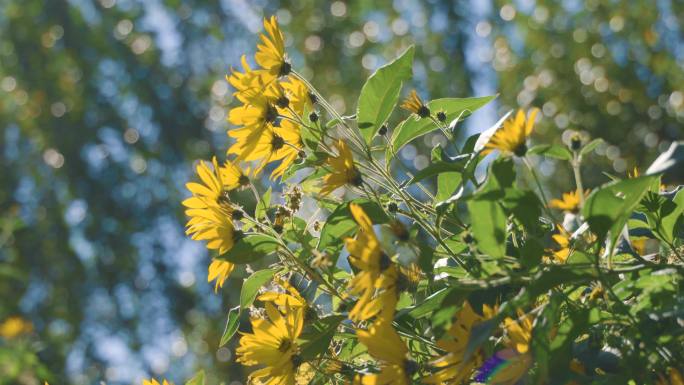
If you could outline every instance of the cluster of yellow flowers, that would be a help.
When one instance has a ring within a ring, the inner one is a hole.
[[[220,166],[214,157],[211,168],[202,160],[195,169],[202,183],[189,182],[186,187],[194,195],[183,202],[188,216],[187,232],[196,240],[206,240],[208,248],[223,254],[232,248],[239,236],[234,224],[245,215],[229,198],[228,192],[250,184],[250,178],[259,174],[268,163],[280,162],[271,174],[272,179],[281,176],[303,152],[300,133],[307,112],[312,111],[316,97],[300,77],[293,72],[285,54],[283,34],[274,17],[263,22],[267,33],[262,35],[255,59],[260,68],[252,69],[243,55],[242,60],[243,72],[234,71],[227,79],[235,89],[235,98],[243,104],[230,110],[229,121],[239,127],[227,132],[235,141],[228,150],[228,155],[236,157]],[[392,260],[382,249],[370,219],[360,206],[351,203],[349,208],[358,226],[357,237],[345,239],[351,265],[356,272],[349,282],[347,296],[358,299],[347,315],[354,325],[368,325],[355,328],[358,340],[367,347],[369,353],[380,365],[380,373],[353,376],[355,384],[408,384],[419,367],[408,356],[408,348],[392,325],[399,296],[407,282],[418,282],[420,271],[415,264],[405,267]],[[266,318],[251,318],[253,333],[243,335],[237,350],[238,361],[247,366],[262,365],[262,369],[253,372],[250,377],[255,383],[278,384],[293,384],[311,375],[311,369],[298,358],[298,342],[303,327],[307,304],[295,289],[281,279],[277,282],[288,294],[267,293],[258,298],[265,303]],[[437,346],[448,353],[432,362],[438,371],[424,380],[428,383],[460,383],[471,376],[484,360],[481,352],[477,352],[464,362],[464,354],[472,326],[494,316],[495,310],[485,306],[482,315],[477,314],[466,301],[447,335]],[[325,163],[330,172],[324,176],[320,194],[324,196],[345,185],[360,187],[363,182],[350,148],[344,140],[340,139],[333,143],[337,154],[331,152]],[[524,155],[526,138],[532,132],[536,109],[527,120],[521,110],[515,118],[505,122],[486,145],[484,153],[495,149],[520,156]],[[522,325],[509,319],[505,322],[516,347],[511,350],[525,362],[532,321],[523,317]],[[216,280],[216,289],[220,288],[235,266],[229,262],[215,258],[209,268],[209,281]],[[432,118],[428,107],[413,90],[401,107],[421,118]],[[259,162],[253,172],[238,165],[254,161]],[[508,382],[520,373],[503,372]],[[519,372],[527,366],[511,365]],[[437,113],[438,121],[444,121],[443,113]]]
[[[314,376],[322,373],[340,383],[372,385],[413,383],[419,376],[424,383],[457,385],[472,380],[492,384],[514,384],[526,375],[533,362],[531,342],[538,309],[526,312],[519,310],[516,318],[506,317],[493,305],[472,306],[468,300],[463,300],[444,336],[430,341],[403,331],[397,324],[397,308],[405,292],[425,282],[416,258],[404,260],[376,234],[372,219],[360,204],[351,202],[346,206],[354,223],[341,238],[346,249],[351,272],[330,269],[329,254],[311,245],[297,255],[288,248],[288,240],[281,236],[286,216],[292,223],[302,196],[294,197],[291,207],[279,206],[272,222],[266,213],[263,218],[252,216],[230,197],[233,190],[250,187],[258,204],[264,204],[253,181],[270,165],[270,179],[281,178],[298,161],[309,160],[307,150],[315,150],[318,170],[311,175],[321,180],[316,199],[342,203],[329,196],[343,185],[380,206],[388,200],[379,196],[377,186],[401,197],[404,188],[393,180],[389,169],[377,165],[369,140],[359,137],[304,78],[293,70],[284,49],[284,37],[274,17],[264,20],[264,32],[254,59],[258,66],[253,69],[243,55],[241,72],[234,70],[227,78],[240,105],[230,110],[228,121],[237,127],[227,132],[233,141],[227,152],[227,161],[199,162],[195,169],[201,183],[191,182],[186,185],[192,196],[183,202],[188,217],[187,232],[193,239],[205,241],[208,248],[219,253],[209,267],[208,280],[219,290],[236,266],[222,257],[244,238],[254,234],[271,235],[281,262],[269,291],[255,296],[264,306],[250,315],[251,332],[242,334],[236,351],[237,361],[246,366],[260,366],[249,377],[252,384],[289,385],[309,383]],[[285,271],[297,271],[318,284],[340,306],[335,312],[345,314],[346,320],[337,326],[366,348],[362,360],[338,361],[335,343],[315,359],[302,358],[302,334],[309,319],[318,317],[317,310],[289,281]],[[480,157],[497,150],[505,157],[518,157],[529,166],[527,140],[532,133],[538,110],[533,108],[528,115],[521,110],[480,136],[472,157]],[[413,89],[400,106],[412,114],[413,121],[424,119],[451,138],[453,127],[446,125],[447,113],[423,101]],[[543,261],[550,264],[564,264],[573,251],[575,240],[563,224],[553,223],[552,246],[543,248]],[[564,193],[561,199],[546,200],[540,185],[544,210],[559,209],[569,218],[577,216],[589,194],[578,182],[577,190]],[[473,330],[485,323],[497,323],[502,349],[487,357],[482,347],[470,345]],[[401,209],[391,202],[387,205],[388,227],[400,244],[410,238],[409,231],[396,215]],[[405,214],[418,222],[436,210],[404,196]],[[316,107],[324,108],[340,130],[328,133],[320,122]],[[422,350],[420,359],[411,356],[413,339],[427,345],[428,351]],[[313,145],[303,141],[303,133],[317,139]],[[447,250],[436,228],[434,238]],[[385,124],[377,130],[380,136],[386,136]],[[464,240],[464,249],[473,248],[472,241]],[[424,251],[409,244],[416,256]],[[374,370],[368,370],[368,362],[375,362]],[[465,235],[470,236],[468,226],[463,226]],[[336,252],[342,252],[342,242]]]

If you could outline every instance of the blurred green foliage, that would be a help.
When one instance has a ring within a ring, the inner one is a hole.
[[[227,287],[217,295],[206,281],[207,252],[184,239],[180,202],[192,161],[227,148],[225,111],[232,98],[223,77],[253,43],[263,14],[277,14],[287,33],[293,62],[345,114],[353,113],[359,88],[371,71],[416,42],[415,86],[425,99],[484,95],[499,91],[498,111],[487,110],[492,122],[509,108],[540,106],[544,115],[535,135],[542,142],[562,141],[570,128],[607,140],[594,151],[607,157],[617,175],[649,162],[674,139],[682,137],[684,44],[681,32],[684,5],[675,1],[555,1],[537,5],[532,1],[501,2],[396,0],[392,2],[237,1],[7,0],[0,4],[0,296],[0,320],[19,313],[33,322],[36,330],[26,339],[0,341],[1,353],[35,351],[47,374],[30,358],[16,374],[0,374],[0,383],[33,383],[47,376],[53,383],[128,383],[145,375],[165,372],[178,382],[199,366],[207,369],[208,382],[242,380],[242,370],[233,364],[232,347],[217,348],[228,308],[238,302],[238,291]],[[544,175],[572,172],[546,159],[537,165]],[[602,173],[586,170],[589,187],[606,180]],[[421,162],[407,151],[402,156],[420,169]],[[473,117],[470,129],[485,128]],[[423,143],[435,144],[430,135]]]

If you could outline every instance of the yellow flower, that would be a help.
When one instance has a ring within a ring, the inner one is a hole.
[[[222,207],[229,208],[230,203],[226,193],[231,190],[249,183],[248,173],[241,170],[238,166],[233,163],[226,162],[223,167],[219,167],[216,157],[212,159],[213,170],[204,161],[200,161],[196,168],[196,171],[202,183],[190,182],[186,184],[186,188],[194,195],[181,203],[187,208],[186,214],[192,216],[193,210]]]
[[[365,375],[360,379],[360,383],[364,385],[397,385],[410,384],[413,376],[417,369],[416,363],[408,358],[408,350],[406,346],[392,326],[391,319],[380,318],[370,326],[368,330],[357,329],[356,331],[358,340],[366,346],[370,355],[380,363],[380,373]]]
[[[143,380],[143,385],[171,385],[173,384],[164,379],[161,384],[155,379],[154,378],[147,380]]]
[[[476,351],[468,360],[464,360],[467,347],[471,332],[474,326],[494,316],[496,310],[486,305],[483,306],[483,315],[478,315],[467,301],[463,306],[455,315],[455,321],[447,332],[447,336],[437,342],[437,346],[446,352],[446,354],[430,362],[438,371],[432,375],[424,379],[424,383],[434,384],[455,385],[459,385],[470,379],[474,372],[484,361],[481,351]]]
[[[227,279],[234,269],[235,265],[227,261],[218,259],[213,259],[208,269],[208,278],[207,282],[212,282],[210,281],[216,280],[215,287],[215,291],[222,287],[226,279]]]
[[[302,309],[293,307],[286,303],[282,314],[274,304],[266,302],[265,306],[268,319],[251,318],[253,333],[243,334],[236,349],[237,361],[247,366],[261,365],[265,367],[251,373],[249,377],[250,383],[261,383],[275,385],[292,385],[296,383],[295,377],[300,364],[298,355],[299,351],[297,340],[303,328],[304,314]]]
[[[335,146],[338,152],[338,156],[329,157],[326,162],[333,171],[324,177],[324,185],[320,193],[323,195],[327,195],[345,184],[349,184],[358,187],[362,185],[362,179],[361,175],[355,166],[351,150],[349,148],[343,140],[339,139]]]
[[[640,173],[637,167],[635,166],[631,172],[629,171],[627,172],[628,178],[632,179],[640,176]]]
[[[234,212],[222,207],[218,208],[196,209],[185,211],[190,213],[191,217],[186,225],[186,234],[191,236],[192,240],[208,241],[206,247],[211,250],[217,250],[219,254],[223,254],[230,250],[238,239],[240,235],[235,229],[231,219]]]
[[[187,208],[185,214],[190,218],[186,225],[186,234],[191,235],[192,240],[208,240],[207,249],[218,250],[222,254],[228,251],[233,246],[236,236],[232,221],[233,215],[239,211],[234,209],[226,195],[227,191],[240,185],[244,182],[243,178],[244,174],[232,164],[227,164],[223,167],[219,167],[216,158],[212,158],[213,170],[201,160],[196,169],[202,183],[189,182],[185,186],[192,192],[193,196],[183,201],[183,205]]]
[[[359,301],[349,313],[349,318],[353,320],[367,320],[376,316],[384,318],[392,319],[400,294],[400,289],[398,279],[398,270],[396,264],[391,264],[380,276],[378,280],[374,283],[373,288],[369,291],[372,295]]]
[[[278,25],[276,17],[274,15],[269,19],[264,19],[264,27],[267,34],[260,34],[261,44],[258,44],[255,59],[259,66],[268,72],[271,77],[275,78],[288,75],[291,70],[291,66],[285,57],[284,42],[284,36]]]
[[[504,328],[506,332],[506,341],[508,348],[504,350],[497,352],[493,358],[498,362],[496,370],[491,373],[491,367],[489,368],[490,372],[485,376],[481,373],[477,375],[487,378],[478,378],[477,380],[488,384],[505,385],[514,385],[524,376],[528,373],[533,361],[529,346],[532,337],[533,321],[533,317],[518,310],[518,318],[515,320],[507,317],[504,321]]]
[[[296,114],[301,117],[304,115],[305,111],[310,110],[313,108],[312,98],[309,90],[305,83],[298,78],[291,76],[289,76],[287,80],[280,83],[286,92],[287,97],[289,100],[289,105]]]
[[[482,154],[486,155],[494,150],[498,150],[506,154],[511,153],[522,158],[527,153],[526,139],[532,133],[533,127],[538,110],[536,108],[531,110],[527,119],[522,110],[518,110],[516,116],[505,121],[502,127],[496,131],[484,148]]]
[[[307,306],[307,302],[301,295],[298,290],[287,281],[281,277],[275,277],[274,282],[285,290],[284,293],[272,291],[266,292],[258,297],[259,300],[265,302],[271,302],[283,309],[287,305],[293,308],[303,308]]]
[[[250,96],[255,94],[256,91],[260,91],[266,83],[262,76],[264,71],[262,70],[253,70],[248,63],[245,54],[241,58],[241,62],[244,72],[240,72],[232,68],[230,76],[226,76],[226,80],[236,89],[234,96],[244,104],[249,104],[249,100]]]
[[[353,203],[348,206],[359,227],[359,231],[355,239],[350,238],[344,239],[349,255],[349,262],[359,270],[350,281],[349,286],[351,294],[359,297],[358,301],[349,313],[349,318],[354,321],[364,320],[373,315],[377,303],[370,304],[376,292],[386,290],[395,285],[397,277],[397,271],[396,267],[389,257],[382,251],[379,241],[374,232],[372,222],[360,206]],[[365,308],[372,305],[369,309]]]
[[[411,90],[409,95],[403,102],[400,107],[408,111],[417,115],[421,118],[425,118],[430,116],[430,110],[418,95],[416,90]]]
[[[549,207],[556,208],[563,211],[571,213],[577,213],[580,208],[580,196],[577,190],[574,190],[569,192],[562,194],[562,199],[552,199],[549,203]],[[590,190],[586,190],[584,193],[585,198],[590,194]]]
[[[244,91],[241,96],[247,101],[243,105],[230,109],[228,116],[229,123],[242,127],[228,131],[229,136],[236,138],[244,136],[243,131],[258,138],[267,127],[277,121],[279,117],[279,113],[276,104],[279,87],[268,87],[269,92],[248,90]],[[243,150],[238,153],[240,159],[244,158],[250,152]]]
[[[508,349],[495,353],[498,359],[503,361],[502,367],[497,370],[493,375],[486,380],[486,384],[497,385],[514,385],[519,383],[520,379],[528,373],[533,363],[531,354],[527,353],[521,354],[513,349]]]
[[[571,252],[570,241],[571,236],[562,226],[557,224],[556,227],[557,233],[552,235],[552,239],[557,245],[557,247],[545,250],[547,253],[552,255],[556,262],[563,264],[567,259]]]
[[[12,339],[25,334],[31,333],[33,330],[33,326],[31,322],[26,320],[21,317],[17,316],[13,316],[8,318],[0,324],[0,336],[6,339]]]
[[[533,315],[527,314],[518,309],[518,318],[515,320],[509,317],[504,320],[504,326],[508,340],[509,347],[514,348],[518,353],[523,354],[528,352],[532,336],[533,322]]]
[[[282,176],[286,169],[295,162],[300,155],[303,145],[301,140],[300,129],[295,123],[289,120],[281,120],[278,125],[269,125],[256,136],[253,131],[243,128],[230,131],[229,134],[238,141],[228,150],[228,154],[237,154],[239,159],[246,161],[252,161],[261,160],[261,162],[254,172],[255,174],[259,174],[268,163],[280,161],[280,165],[270,174],[272,179]]]

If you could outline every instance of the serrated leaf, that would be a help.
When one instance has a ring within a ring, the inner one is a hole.
[[[433,100],[427,103],[428,108],[434,113],[442,111],[447,115],[447,120],[452,120],[462,114],[462,118],[468,116],[478,109],[485,105],[495,98],[495,96],[484,96],[486,97],[464,98],[446,98]],[[427,118],[418,118],[412,115],[401,123],[393,133],[391,141],[393,148],[397,152],[405,145],[415,138],[438,129],[438,128],[432,120]]]
[[[381,67],[370,76],[362,88],[358,101],[357,114],[358,127],[366,143],[370,144],[379,127],[385,123],[390,116],[398,100],[403,82],[412,78],[412,66],[415,48],[411,45],[395,60]]]
[[[247,235],[237,241],[231,249],[217,258],[220,259],[237,264],[244,264],[253,262],[260,259],[276,250],[278,246],[278,243],[276,239],[268,235],[262,234],[256,234],[252,235]]]

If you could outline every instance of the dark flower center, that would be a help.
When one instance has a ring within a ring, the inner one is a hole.
[[[231,215],[233,220],[239,221],[240,220],[244,217],[244,212],[240,210],[234,210]]]
[[[279,344],[278,349],[279,351],[284,353],[288,351],[292,346],[292,341],[291,341],[288,339],[282,339]]]
[[[425,118],[430,116],[430,111],[428,107],[424,105],[421,105],[418,110],[417,113],[421,118]]]
[[[314,93],[310,92],[308,92],[308,96],[312,104],[316,104],[318,102],[318,98]]]
[[[389,268],[392,262],[388,255],[386,253],[382,252],[380,256],[379,265],[380,271],[384,271]]]
[[[221,194],[216,199],[218,204],[222,206],[225,206],[230,204],[230,200],[225,194]]]
[[[240,175],[240,176],[238,180],[238,184],[243,187],[249,184],[250,183],[249,178],[245,175]]]
[[[513,151],[516,156],[521,157],[525,156],[526,153],[528,149],[525,143],[523,142],[514,149],[514,151]]]
[[[352,185],[356,187],[358,187],[362,186],[363,182],[362,176],[361,175],[359,171],[355,168],[351,171],[352,174],[349,179],[348,182]]]
[[[277,99],[275,104],[280,108],[287,108],[289,105],[289,100],[287,97],[283,96],[282,96]]]
[[[283,138],[277,135],[274,135],[272,141],[271,140],[271,145],[273,150],[276,151],[282,148],[285,144],[285,142]]]
[[[268,105],[266,111],[265,110],[264,120],[269,123],[271,123],[275,122],[278,117],[278,113],[276,109],[271,105]]]
[[[286,76],[291,72],[292,68],[290,63],[286,61],[284,61],[281,66],[279,70],[279,74],[278,75],[282,77],[282,76]]]

